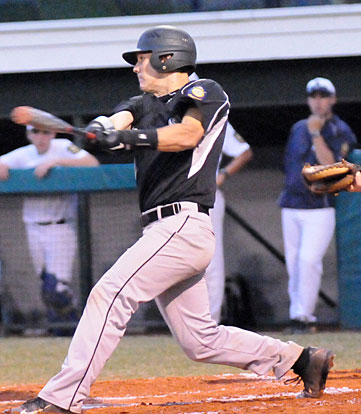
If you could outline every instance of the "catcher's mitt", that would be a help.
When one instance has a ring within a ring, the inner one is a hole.
[[[341,162],[325,165],[315,165],[305,164],[302,170],[302,175],[306,185],[313,193],[320,194],[336,194],[342,191],[346,191],[354,181],[354,179],[356,172],[361,171],[361,166],[359,165],[342,160]]]

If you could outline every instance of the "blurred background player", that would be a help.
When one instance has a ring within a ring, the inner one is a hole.
[[[76,322],[78,318],[74,299],[71,287],[73,261],[77,248],[76,217],[77,211],[76,195],[68,194],[26,196],[23,205],[23,220],[25,224],[28,244],[36,274],[42,278],[42,297],[47,309],[47,318],[50,323],[59,322]],[[34,168],[35,175],[40,179],[46,176],[50,169],[57,166],[98,166],[98,161],[94,156],[76,146],[69,139],[55,139],[55,133],[44,131],[28,126],[26,130],[27,137],[31,144],[12,151],[0,157],[0,180],[7,180],[11,174],[8,169],[29,169]],[[71,334],[72,330],[62,329],[51,330],[56,335]]]
[[[226,202],[223,192],[221,188],[227,177],[235,174],[249,162],[253,155],[251,148],[234,129],[230,123],[227,123],[224,145],[221,152],[228,157],[232,157],[231,161],[225,166],[218,170],[217,179],[217,187],[214,206],[210,211],[210,215],[216,238],[215,253],[209,265],[206,270],[205,275],[209,293],[210,303],[210,309],[212,317],[219,324],[221,320],[221,312],[225,286],[225,267],[224,248],[223,244],[224,238],[224,219]]]
[[[248,143],[237,133],[228,121],[227,125],[224,143],[222,149],[222,155],[232,159],[227,164],[217,171],[217,187],[214,206],[210,211],[210,215],[216,239],[215,252],[213,257],[209,265],[206,270],[205,275],[209,294],[210,306],[210,311],[213,319],[219,324],[221,320],[221,312],[225,286],[225,267],[224,248],[223,244],[224,240],[224,222],[225,208],[226,204],[223,192],[221,188],[227,177],[235,174],[249,162],[253,155],[252,151]],[[188,79],[195,80],[199,79],[198,74],[194,73]]]
[[[346,157],[356,144],[356,138],[348,125],[332,112],[336,101],[336,90],[331,81],[322,77],[318,77],[309,81],[306,87],[307,101],[311,113],[309,117],[296,123],[291,130],[286,147],[284,160],[285,184],[278,203],[282,209],[282,226],[286,264],[289,277],[288,289],[290,301],[289,315],[291,331],[295,333],[309,332],[316,321],[315,311],[320,287],[323,269],[322,260],[333,237],[335,226],[335,218],[334,201],[332,195],[318,195],[311,192],[305,186],[301,173],[302,168],[305,163],[316,164],[328,164],[336,162]]]

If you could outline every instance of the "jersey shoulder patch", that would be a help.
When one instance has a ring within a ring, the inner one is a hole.
[[[207,93],[203,86],[199,85],[195,85],[187,91],[187,96],[188,96],[193,99],[200,100],[202,100],[206,98]]]
[[[201,79],[192,81],[185,85],[181,91],[182,95],[198,101],[205,101],[209,99],[213,99],[215,94],[223,92],[217,83],[212,80],[208,79]],[[220,89],[219,91],[216,89]]]
[[[78,152],[82,149],[80,148],[76,145],[74,144],[72,144],[68,146],[67,149],[67,150],[73,154],[79,153]]]

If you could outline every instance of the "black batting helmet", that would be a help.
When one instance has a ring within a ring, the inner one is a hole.
[[[173,72],[177,71],[190,73],[194,72],[196,65],[196,47],[193,39],[188,33],[180,29],[170,26],[163,25],[151,28],[144,32],[139,38],[136,50],[123,53],[123,58],[132,65],[135,65],[137,61],[137,53],[141,52],[146,53],[152,52],[150,60],[152,67],[157,71],[161,73]],[[171,55],[171,57],[164,62],[161,61],[161,56]]]

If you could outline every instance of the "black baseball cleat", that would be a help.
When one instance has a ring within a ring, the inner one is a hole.
[[[27,401],[19,407],[10,409],[4,412],[10,414],[12,413],[29,414],[46,413],[61,414],[71,413],[71,411],[66,410],[56,406],[44,400],[39,397],[32,399]]]
[[[285,333],[290,334],[309,334],[316,333],[317,329],[315,324],[310,322],[306,322],[296,319],[291,319],[288,327],[286,328]]]
[[[317,398],[321,396],[324,390],[328,374],[333,365],[333,362],[335,355],[332,351],[324,348],[309,347],[304,349],[301,355],[292,368],[294,372],[299,376],[295,378],[287,381],[286,383],[303,381],[304,385],[304,389],[298,398]]]

